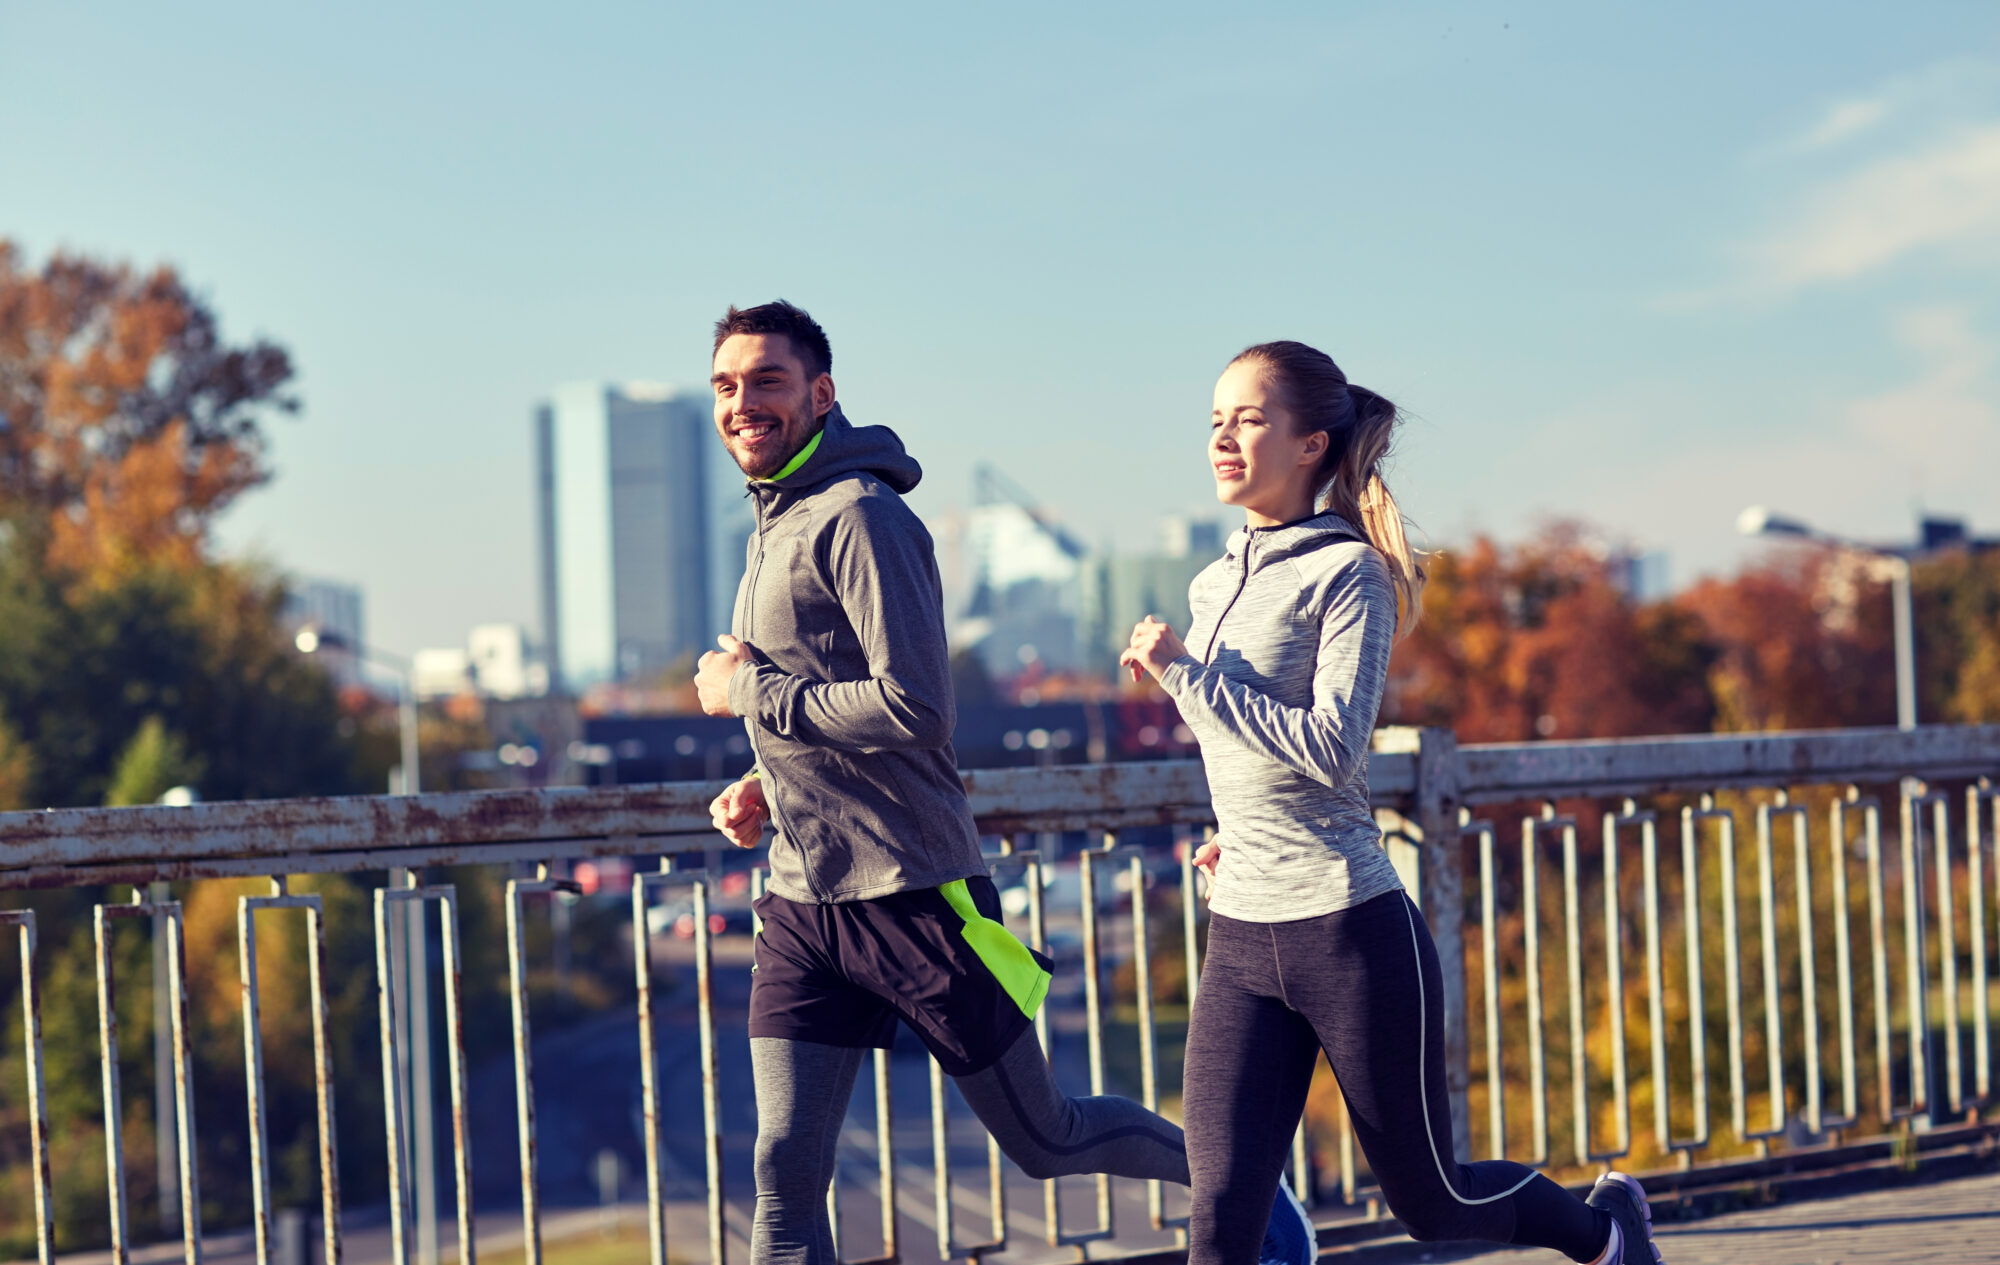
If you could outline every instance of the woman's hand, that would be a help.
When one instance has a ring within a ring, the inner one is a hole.
[[[1143,674],[1150,674],[1158,681],[1171,661],[1186,653],[1184,644],[1172,628],[1149,614],[1145,619],[1135,626],[1127,648],[1120,656],[1120,665],[1129,668],[1136,683]]]
[[[1192,863],[1195,868],[1204,872],[1209,878],[1204,891],[1204,899],[1211,899],[1217,882],[1217,871],[1222,851],[1218,842],[1211,840],[1203,843],[1196,850]]]

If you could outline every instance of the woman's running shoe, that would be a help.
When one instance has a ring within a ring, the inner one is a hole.
[[[1281,1176],[1259,1257],[1259,1265],[1313,1265],[1318,1253],[1316,1232],[1304,1208]]]

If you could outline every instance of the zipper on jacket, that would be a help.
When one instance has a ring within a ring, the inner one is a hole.
[[[1224,622],[1235,604],[1247,587],[1247,582],[1250,572],[1250,556],[1255,537],[1253,532],[1246,537],[1243,560],[1243,567],[1237,588],[1218,616],[1207,645],[1202,661],[1204,665],[1209,665]]]
[[[749,590],[745,606],[744,640],[754,645],[754,611],[765,551],[765,501],[757,488],[750,491],[757,520],[757,554],[751,570]],[[800,854],[804,881],[818,903],[826,905],[830,901],[813,880],[810,861],[803,842],[794,835],[793,844]],[[775,826],[779,824],[775,780],[767,770],[765,777],[765,792]],[[746,726],[756,767],[763,767],[763,762],[755,736],[757,726],[752,719]]]

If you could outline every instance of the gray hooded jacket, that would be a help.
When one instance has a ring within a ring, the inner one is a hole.
[[[1190,585],[1192,620],[1184,654],[1168,666],[1161,683],[1200,742],[1223,852],[1210,907],[1227,917],[1251,922],[1280,922],[1314,917],[1356,905],[1400,886],[1368,803],[1367,756],[1396,627],[1397,604],[1386,562],[1349,522],[1329,512],[1292,524],[1233,533],[1224,557],[1203,570]]]
[[[788,900],[819,903],[860,900],[933,887],[987,872],[951,743],[955,716],[938,572],[931,537],[899,495],[917,486],[922,470],[888,427],[854,427],[835,406],[806,462],[781,478],[748,484],[757,517],[733,618],[733,634],[754,647],[756,661],[736,671],[728,693],[732,712],[744,718],[778,834],[770,849],[772,891]]]

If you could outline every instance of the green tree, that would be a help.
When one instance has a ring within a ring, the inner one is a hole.
[[[31,807],[31,792],[35,779],[34,752],[7,721],[4,711],[0,711],[0,811],[11,811]]]
[[[1920,719],[1928,723],[1984,723],[2000,720],[2000,549],[1977,553],[1956,549],[1916,565],[1912,576],[1918,637],[1917,656],[1920,691]]]
[[[160,716],[147,717],[115,762],[105,800],[107,806],[120,807],[155,803],[168,790],[197,782],[202,772],[201,761],[189,753],[182,739],[167,729]]]
[[[353,741],[341,728],[342,717],[332,684],[318,667],[292,651],[281,622],[282,587],[248,568],[206,563],[191,569],[150,567],[100,586],[74,586],[33,547],[0,549],[0,711],[33,754],[24,800],[35,806],[77,806],[107,802],[121,757],[150,717],[178,738],[185,761],[201,770],[204,795],[213,800],[345,793],[357,787]]]

